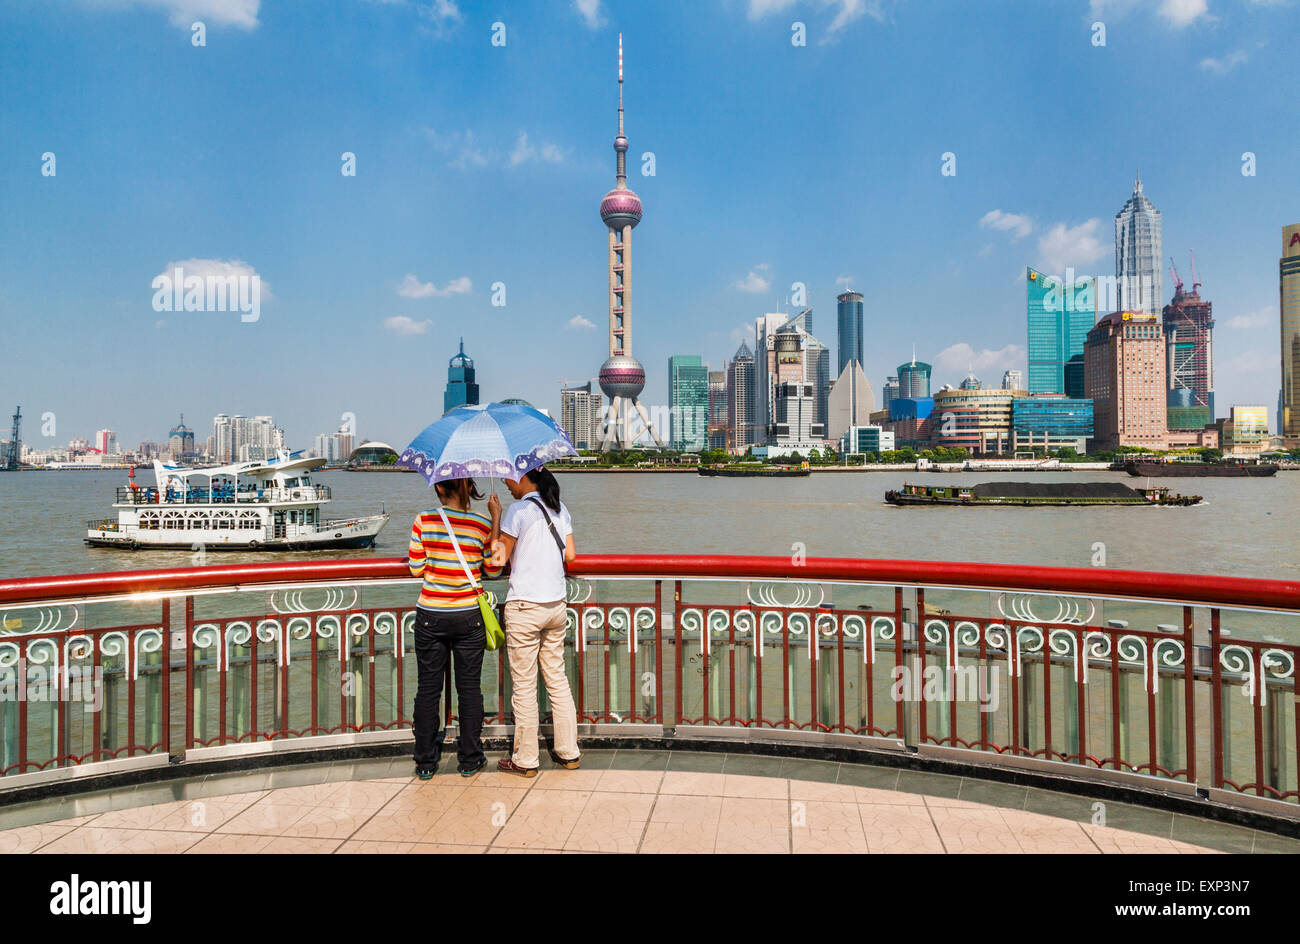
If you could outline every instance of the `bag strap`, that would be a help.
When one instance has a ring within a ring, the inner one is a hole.
[[[558,533],[549,512],[540,498],[536,497],[536,493],[534,492],[525,497],[529,500],[534,500],[537,505],[541,510],[554,539],[563,559],[565,555],[565,543]]]
[[[458,541],[443,508],[439,507],[438,512],[446,529],[456,555],[472,587],[477,594],[484,592],[474,576],[461,549]]]

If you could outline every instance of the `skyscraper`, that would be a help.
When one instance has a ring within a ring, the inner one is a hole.
[[[882,408],[887,409],[891,401],[901,395],[900,390],[900,382],[898,376],[887,376],[882,392]]]
[[[837,377],[843,373],[845,367],[850,360],[856,360],[859,364],[863,363],[864,308],[862,294],[852,291],[847,291],[837,296],[837,364],[835,373]]]
[[[1094,433],[1096,448],[1112,450],[1121,445],[1161,449],[1167,446],[1166,344],[1161,324],[1153,313],[1124,311],[1105,315],[1088,335],[1085,351],[1085,395],[1094,402]]]
[[[173,460],[179,459],[184,455],[192,455],[195,450],[195,439],[193,430],[186,426],[183,421],[183,414],[181,414],[180,421],[177,426],[173,427],[168,434],[168,451]]]
[[[569,436],[576,449],[593,449],[597,446],[600,423],[602,399],[601,394],[592,390],[593,383],[589,381],[583,385],[574,387],[564,386],[561,393],[561,426]]]
[[[607,451],[616,446],[625,449],[633,444],[631,424],[633,411],[638,415],[656,444],[662,447],[662,442],[654,430],[647,412],[637,399],[644,388],[645,374],[643,367],[631,354],[631,233],[643,216],[640,198],[626,186],[626,155],[629,145],[624,133],[622,37],[620,32],[618,79],[619,88],[618,133],[613,144],[616,155],[616,186],[603,197],[600,206],[601,217],[608,230],[609,356],[599,371],[599,386],[611,402],[601,438],[601,450]]]
[[[754,390],[754,357],[746,342],[742,342],[727,368],[727,406],[731,448],[743,449],[760,441],[755,431]]]
[[[463,337],[460,342],[459,352],[450,359],[448,367],[448,379],[444,394],[444,414],[459,406],[479,404],[479,387],[475,380],[475,369],[473,360],[464,353]]]
[[[1281,357],[1280,433],[1287,449],[1300,447],[1300,223],[1284,227],[1282,244],[1283,248],[1279,266]]]
[[[707,446],[709,395],[709,371],[699,355],[675,355],[669,358],[669,376],[670,448],[682,451],[700,451]]]
[[[1162,309],[1162,230],[1161,215],[1144,193],[1139,174],[1136,178],[1132,195],[1115,217],[1115,259],[1119,310],[1155,314]]]
[[[1198,290],[1201,282],[1194,280],[1191,292],[1185,292],[1182,281],[1176,277],[1173,300],[1164,307],[1162,320],[1167,344],[1167,358],[1168,406],[1170,410],[1195,411],[1184,415],[1183,427],[1202,428],[1214,420],[1212,330],[1214,325],[1211,302],[1201,299]],[[1170,429],[1174,427],[1171,413]]]
[[[728,447],[727,373],[725,369],[718,371],[708,371],[708,448],[713,449],[724,449]]]
[[[767,431],[772,422],[773,392],[776,380],[775,334],[788,321],[784,313],[767,313],[755,319],[755,337],[752,399],[754,414],[754,443],[766,442]]]
[[[1024,389],[1023,384],[1023,376],[1021,371],[1017,369],[1010,369],[1004,372],[1002,383],[1002,389],[1007,390],[1017,390]]]
[[[899,398],[924,398],[930,396],[931,365],[924,362],[917,362],[914,356],[911,362],[898,366]]]
[[[814,387],[815,421],[824,425],[828,422],[828,406],[832,379],[830,373],[831,351],[811,334],[803,334],[802,338],[803,350],[804,379]]]
[[[1083,354],[1085,339],[1096,322],[1097,280],[1076,277],[1072,269],[1068,269],[1064,278],[1046,274],[1032,267],[1026,267],[1027,315],[1028,391],[1032,393],[1065,393],[1065,365],[1074,355]]]

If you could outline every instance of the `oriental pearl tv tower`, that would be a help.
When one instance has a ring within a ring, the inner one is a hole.
[[[601,390],[611,401],[600,436],[601,451],[630,448],[634,442],[630,425],[634,409],[658,447],[662,447],[662,442],[654,431],[648,414],[637,398],[645,384],[645,370],[631,353],[631,233],[642,217],[642,205],[637,195],[626,186],[626,156],[628,144],[623,125],[623,67],[622,38],[619,34],[619,88],[618,133],[614,143],[617,164],[615,188],[605,195],[600,204],[600,215],[608,229],[609,249],[609,357],[602,366],[598,375]]]

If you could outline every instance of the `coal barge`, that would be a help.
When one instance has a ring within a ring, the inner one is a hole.
[[[994,482],[968,486],[935,486],[905,483],[901,489],[886,491],[885,502],[897,505],[1013,506],[1020,507],[1121,505],[1142,506],[1160,505],[1181,506],[1199,504],[1203,498],[1198,495],[1187,496],[1171,493],[1167,487],[1159,486],[1135,489],[1116,482],[1056,483]]]
[[[1142,461],[1129,460],[1122,467],[1133,477],[1199,477],[1203,476],[1226,477],[1266,477],[1275,475],[1279,469],[1278,465],[1270,463],[1221,463]]]

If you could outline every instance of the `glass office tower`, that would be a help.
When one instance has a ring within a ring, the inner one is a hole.
[[[1073,279],[1073,270],[1067,270],[1073,284],[1030,267],[1026,270],[1027,302],[1028,392],[1033,393],[1067,393],[1066,364],[1077,355],[1082,355],[1087,334],[1096,324],[1096,279]]]
[[[1280,431],[1287,449],[1300,447],[1300,223],[1283,228],[1283,253],[1279,263],[1281,350],[1281,367],[1282,385],[1279,407]]]
[[[676,355],[669,358],[670,448],[681,451],[700,451],[707,447],[709,396],[709,370],[698,355]]]
[[[448,379],[444,394],[444,414],[460,405],[479,405],[479,387],[475,380],[474,361],[464,353],[463,339],[461,339],[459,353],[449,360]]]
[[[837,296],[838,337],[837,364],[834,374],[837,378],[850,360],[856,360],[859,364],[863,364],[863,342],[864,314],[863,297],[861,293],[849,291]]]

